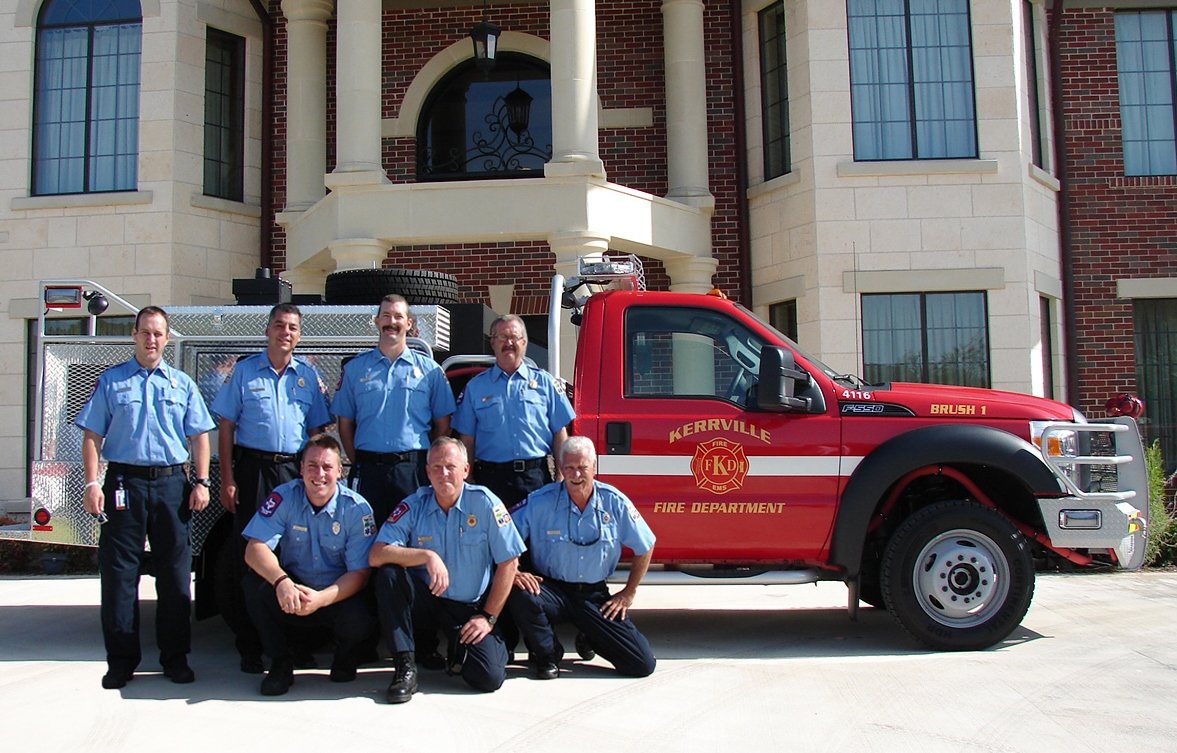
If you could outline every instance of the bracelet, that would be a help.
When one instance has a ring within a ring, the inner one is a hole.
[[[289,575],[284,573],[271,584],[275,590],[276,590],[280,583],[284,581],[289,579]]]
[[[83,488],[88,488],[94,486],[101,486],[101,481],[95,480],[86,483]]]

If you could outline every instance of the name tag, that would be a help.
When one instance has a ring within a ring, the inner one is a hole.
[[[418,544],[432,541],[433,537],[431,536],[418,536],[417,539]]]
[[[299,525],[295,524],[291,526],[293,530],[299,532],[307,532],[309,528]]]

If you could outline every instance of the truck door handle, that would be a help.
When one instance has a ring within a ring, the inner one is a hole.
[[[606,455],[629,454],[631,450],[631,424],[627,422],[608,422],[605,429]]]

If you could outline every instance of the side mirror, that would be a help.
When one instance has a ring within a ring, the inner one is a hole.
[[[786,348],[777,346],[766,345],[761,348],[757,395],[757,407],[761,410],[772,412],[804,412],[809,410],[811,405],[810,398],[796,396],[797,388],[809,385],[809,374],[796,368],[794,353]]]

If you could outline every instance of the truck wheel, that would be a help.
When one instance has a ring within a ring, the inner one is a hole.
[[[458,302],[458,285],[456,276],[425,270],[395,268],[344,270],[328,274],[325,285],[325,302],[329,305],[378,305],[383,296],[393,293],[403,296],[411,305],[450,304]]]
[[[937,650],[974,650],[987,648],[1006,638],[1018,625],[1028,610],[1034,588],[1034,569],[1027,543],[1015,527],[999,513],[974,502],[958,500],[937,503],[916,512],[893,534],[882,561],[882,590],[888,609],[912,636]]]

